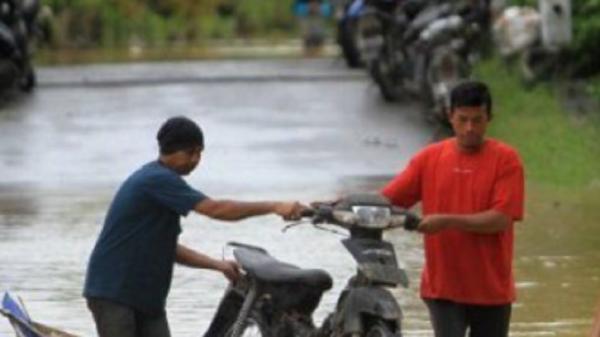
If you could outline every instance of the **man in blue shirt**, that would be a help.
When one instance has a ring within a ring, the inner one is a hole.
[[[177,243],[181,231],[180,218],[193,211],[215,219],[233,221],[266,214],[277,214],[288,220],[298,218],[304,206],[297,202],[246,202],[212,199],[189,186],[181,177],[192,172],[199,163],[204,146],[203,133],[196,123],[185,117],[172,117],[163,124],[157,134],[160,151],[159,159],[146,164],[135,172],[122,184],[113,200],[88,265],[84,291],[100,337],[170,337],[165,310],[165,305],[172,278],[173,266],[175,262],[194,268],[212,269],[223,273],[231,282],[239,277],[239,271],[235,262],[215,259]]]

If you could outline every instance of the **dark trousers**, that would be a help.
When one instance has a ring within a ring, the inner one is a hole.
[[[88,307],[93,315],[99,337],[170,337],[170,333],[166,314],[152,315],[145,314],[127,306],[107,300],[94,298],[87,298]]]
[[[432,323],[435,334],[435,337],[465,337],[468,329],[470,337],[508,337],[512,304],[500,305],[489,305],[491,306],[462,304],[446,300],[424,299],[429,310]]]

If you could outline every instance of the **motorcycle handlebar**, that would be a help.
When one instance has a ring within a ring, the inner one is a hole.
[[[333,208],[331,205],[327,205],[321,204],[308,209],[303,210],[300,215],[303,218],[311,218],[313,223],[329,223],[338,225],[344,227],[348,227],[348,225],[338,221],[334,215]],[[392,209],[392,218],[390,228],[401,227],[409,231],[413,231],[417,229],[420,222],[421,222],[421,218],[415,214],[407,210],[394,207]]]
[[[300,216],[302,218],[313,218],[316,213],[314,209],[310,208],[309,208],[301,211]]]
[[[411,212],[405,210],[401,212],[403,213],[401,214],[405,216],[405,218],[401,227],[402,227],[406,230],[410,231],[414,231],[418,229],[418,226],[421,221],[421,218],[415,214]]]

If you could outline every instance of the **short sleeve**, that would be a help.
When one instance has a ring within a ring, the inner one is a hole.
[[[524,171],[522,163],[515,151],[510,151],[501,161],[497,176],[494,184],[492,202],[492,209],[496,210],[505,214],[515,221],[522,220],[524,211]]]
[[[145,189],[152,199],[182,216],[186,216],[195,206],[199,202],[207,198],[203,193],[192,188],[179,176],[175,174],[162,174],[160,175],[156,175],[149,179],[145,185]]]
[[[393,204],[400,207],[409,208],[411,207],[421,200],[421,182],[422,170],[424,166],[425,156],[423,151],[411,159],[407,167],[388,183],[380,192],[385,197]]]

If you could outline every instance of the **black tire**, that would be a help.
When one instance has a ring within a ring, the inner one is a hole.
[[[36,76],[34,71],[32,67],[27,67],[27,69],[23,77],[23,78],[20,79],[19,84],[19,89],[24,92],[28,93],[31,92],[36,85],[37,83]]]
[[[0,63],[0,90],[4,90],[13,87],[17,83],[17,79],[19,75],[19,69],[10,61],[6,60],[2,60]]]
[[[392,102],[397,101],[400,95],[400,91],[394,83],[392,79],[381,71],[382,66],[381,61],[378,60],[373,62],[369,66],[369,72],[371,76],[377,85],[384,100],[388,102]]]
[[[362,67],[362,63],[361,59],[360,52],[357,45],[358,38],[358,34],[357,23],[356,19],[344,19],[339,22],[338,27],[338,42],[340,46],[344,59],[348,67],[353,68],[357,68]]]
[[[242,326],[242,330],[239,337],[273,337],[269,334],[269,330],[260,315],[253,313],[251,313],[246,319]],[[225,335],[225,337],[231,337],[233,333],[233,324],[228,330]]]

